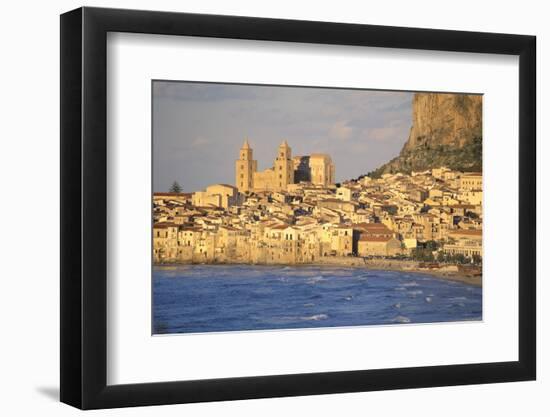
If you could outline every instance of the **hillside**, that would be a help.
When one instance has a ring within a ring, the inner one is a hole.
[[[482,171],[482,95],[420,93],[416,93],[412,102],[413,119],[409,137],[398,156],[369,174],[369,176],[376,177],[386,173],[419,171],[444,166],[455,170],[468,171]]]

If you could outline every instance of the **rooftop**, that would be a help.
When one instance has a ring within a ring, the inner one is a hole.
[[[451,230],[448,234],[457,235],[478,236],[482,236],[482,230],[474,229],[460,229],[456,230]]]
[[[390,236],[378,236],[368,235],[369,234],[360,236],[359,241],[374,242],[386,242],[392,239],[392,237]]]

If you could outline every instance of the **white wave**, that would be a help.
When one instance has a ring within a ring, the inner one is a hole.
[[[399,315],[392,320],[392,321],[398,323],[410,323],[411,321],[408,317],[400,315]]]
[[[351,301],[353,298],[353,296],[347,296],[343,298],[347,301]]]
[[[404,291],[407,289],[404,287],[397,287],[393,289],[396,291]]]
[[[420,285],[415,281],[413,281],[403,284],[404,287],[416,287]]]
[[[432,297],[428,296],[426,298],[425,296],[425,301],[429,303],[433,302],[432,301]]]
[[[398,309],[402,308],[401,307],[401,303],[397,303],[392,306]]]
[[[333,277],[339,277],[350,278],[355,277],[355,271],[349,270],[330,270],[328,271],[322,271],[323,275]]]
[[[324,320],[328,318],[329,316],[326,314],[314,314],[316,315],[301,317],[302,320],[311,321],[315,321]]]
[[[326,278],[323,277],[319,275],[318,275],[311,278],[306,281],[309,284],[315,284],[319,282],[326,281]]]
[[[456,296],[458,297],[453,297],[449,299],[452,301],[463,301],[467,300],[467,297],[463,296]]]
[[[302,305],[305,307],[311,307],[315,306],[315,303],[306,303]]]
[[[314,270],[303,268],[305,269],[289,269],[287,270],[283,269],[279,271],[279,274],[282,274],[283,276],[294,277],[303,277],[305,278],[319,276],[320,272],[319,270]]]
[[[414,296],[418,295],[423,294],[423,291],[421,290],[411,290],[413,291],[408,291],[407,293],[412,296]]]

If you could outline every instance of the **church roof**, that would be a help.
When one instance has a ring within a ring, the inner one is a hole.
[[[248,139],[245,139],[244,143],[242,147],[242,149],[250,149],[250,145],[249,144]]]

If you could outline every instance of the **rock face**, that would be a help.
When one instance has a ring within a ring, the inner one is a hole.
[[[397,157],[371,173],[370,175],[376,177],[386,173],[419,171],[442,166],[461,171],[482,171],[482,95],[420,93],[416,93],[413,99],[413,123],[408,140]]]

